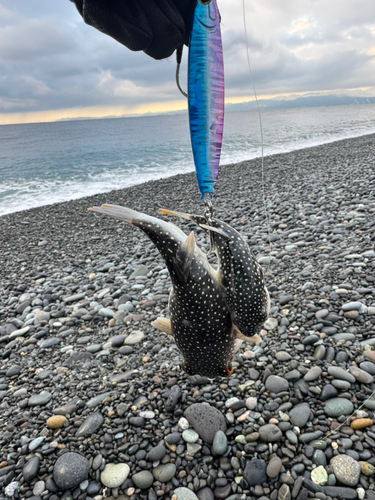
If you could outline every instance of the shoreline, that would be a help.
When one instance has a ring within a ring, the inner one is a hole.
[[[368,132],[368,133],[340,139],[330,140],[328,142],[324,142],[320,144],[308,145],[309,146],[304,145],[294,149],[268,154],[264,156],[264,160],[270,160],[272,162],[275,156],[292,154],[296,152],[318,148],[331,144],[342,142],[355,140],[373,136],[375,136],[375,132]],[[183,173],[163,176],[157,179],[153,179],[118,189],[97,193],[86,196],[82,196],[68,200],[54,202],[52,205],[61,204],[87,198],[103,195],[103,196],[114,191],[120,191],[132,188],[137,186],[139,187],[150,182],[156,182],[175,177],[178,175],[190,175],[195,172],[193,169],[192,171]],[[257,157],[249,159],[227,163],[220,166],[218,179],[220,180],[221,171],[227,168],[238,164],[255,162],[261,160],[261,156],[257,156]],[[24,209],[18,211],[0,215],[0,219],[13,213],[23,212],[47,206],[51,204],[44,204],[33,207]],[[268,168],[267,162],[264,169]]]
[[[160,255],[143,233],[125,223],[87,212],[88,207],[105,203],[121,204],[173,222],[188,234],[194,227],[190,222],[160,216],[159,207],[195,213],[203,212],[194,173],[179,175],[111,192],[0,216],[0,475],[0,500],[14,497],[53,500],[73,498],[81,500],[243,500],[288,498],[355,499],[375,500],[375,493],[375,219],[375,134],[267,157],[265,172],[266,217],[264,210],[260,158],[224,167],[220,170],[214,206],[216,217],[225,220],[241,233],[263,265],[272,305],[260,345],[243,344],[232,360],[234,369],[232,376],[225,379],[190,378],[182,371],[182,360],[172,338],[155,330],[150,323],[159,316],[168,316],[168,294],[171,283]],[[208,251],[209,243],[202,231],[194,230],[197,244]]]

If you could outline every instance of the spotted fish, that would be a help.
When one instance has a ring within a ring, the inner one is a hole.
[[[226,223],[214,218],[208,220],[204,217],[166,210],[161,210],[165,214],[173,215],[191,220],[207,231],[210,236],[211,246],[218,258],[218,270],[220,277],[220,281],[227,306],[232,316],[234,324],[244,336],[256,335],[268,317],[270,304],[269,295],[265,285],[263,271],[254,256],[250,248],[239,232]]]
[[[208,263],[206,255],[200,250],[196,244],[193,232],[188,236],[175,225],[121,206],[103,205],[99,207],[93,207],[88,210],[125,220],[144,231],[158,249],[168,268],[173,286],[169,298],[170,321],[162,317],[153,324],[158,329],[172,334],[184,358],[184,369],[190,375],[197,374],[210,377],[231,375],[232,371],[231,357],[241,334],[234,325],[222,291],[221,274]]]

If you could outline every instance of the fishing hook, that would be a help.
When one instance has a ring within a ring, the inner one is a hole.
[[[180,85],[179,77],[181,61],[182,57],[183,46],[181,44],[181,46],[177,48],[176,53],[177,64],[176,69],[176,83],[177,87],[183,96],[186,98],[188,97],[187,93],[184,91]]]

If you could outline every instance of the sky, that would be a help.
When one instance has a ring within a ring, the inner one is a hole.
[[[142,52],[132,52],[109,37],[84,23],[73,4],[68,0],[0,0],[0,124],[37,122],[90,117],[120,116],[139,113],[173,111],[186,108],[186,101],[175,87],[175,56],[156,62]],[[247,62],[243,2],[245,6],[248,47],[254,81],[258,98],[292,97],[315,94],[337,94],[375,96],[375,1],[368,0],[217,0],[221,13],[226,95],[227,102],[241,102],[253,99],[253,91]],[[181,84],[186,87],[186,52],[181,72]]]

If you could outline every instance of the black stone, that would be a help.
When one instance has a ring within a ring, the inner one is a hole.
[[[22,474],[24,478],[27,482],[34,478],[38,473],[39,469],[40,461],[39,457],[35,456],[34,455],[24,466],[22,472]]]
[[[244,478],[249,485],[249,486],[253,486],[264,483],[268,480],[266,472],[267,464],[263,460],[257,459],[252,459],[247,463],[243,473]]]
[[[72,452],[67,452],[58,458],[54,466],[53,473],[53,478],[57,486],[62,490],[68,490],[76,487],[83,481],[87,479],[90,469],[88,460],[80,454]]]

